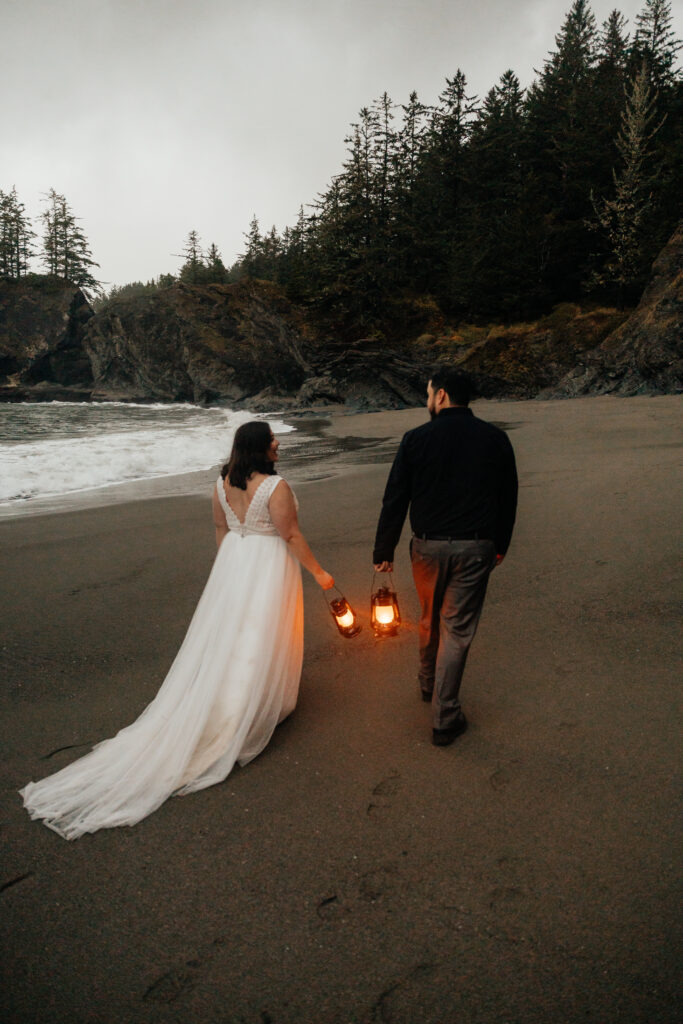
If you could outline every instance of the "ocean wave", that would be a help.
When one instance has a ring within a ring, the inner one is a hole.
[[[113,411],[68,425],[71,414],[82,419],[85,403],[43,403],[61,407],[53,410],[52,437],[46,435],[50,430],[49,418],[37,411],[33,414],[35,434],[31,438],[31,422],[22,425],[23,435],[0,441],[0,503],[25,502],[38,497],[53,497],[117,484],[175,476],[210,469],[221,464],[229,453],[235,431],[240,424],[256,418],[251,412],[192,406],[145,405],[133,406],[129,403],[115,404],[134,411],[123,420]],[[276,433],[285,434],[296,429],[272,418],[270,423]],[[155,413],[149,416],[134,409]],[[115,403],[100,403],[109,407]]]

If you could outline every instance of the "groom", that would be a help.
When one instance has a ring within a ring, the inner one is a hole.
[[[432,420],[404,435],[390,472],[378,525],[373,556],[375,571],[392,571],[395,551],[409,505],[412,534],[410,547],[413,575],[421,606],[419,630],[419,682],[423,700],[433,702],[433,744],[447,746],[468,727],[460,705],[459,690],[470,644],[476,632],[491,570],[503,561],[511,538],[517,505],[517,477],[513,449],[504,431],[474,416],[469,407],[472,388],[468,376],[447,365],[434,368],[427,389],[427,407]]]

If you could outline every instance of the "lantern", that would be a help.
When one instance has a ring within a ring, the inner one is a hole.
[[[371,622],[375,637],[395,636],[398,631],[398,627],[401,621],[397,595],[393,587],[393,578],[390,573],[390,586],[379,587],[371,593]]]
[[[347,638],[352,638],[360,633],[362,626],[357,622],[355,613],[344,596],[338,591],[340,595],[338,599],[333,600],[329,602],[330,611],[334,619],[340,634]]]

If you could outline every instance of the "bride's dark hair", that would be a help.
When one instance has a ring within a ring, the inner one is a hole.
[[[235,433],[232,450],[228,462],[222,467],[221,474],[223,479],[227,478],[232,486],[246,491],[247,479],[255,472],[273,476],[276,471],[273,462],[267,458],[266,453],[272,442],[273,436],[269,423],[262,421],[251,421],[241,425]]]

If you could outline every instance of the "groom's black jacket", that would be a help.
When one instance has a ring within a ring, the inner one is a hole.
[[[387,482],[375,543],[373,563],[393,560],[409,504],[412,533],[457,539],[492,539],[499,555],[504,555],[508,548],[515,519],[518,487],[514,453],[508,437],[502,430],[474,416],[468,407],[446,407],[430,422],[406,433],[401,442]]]

